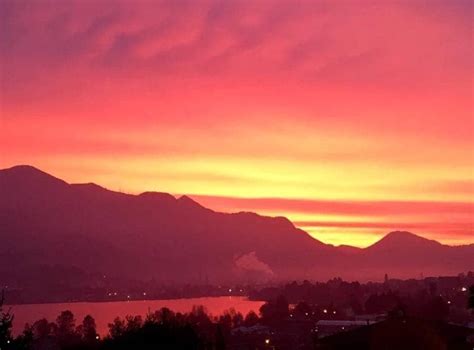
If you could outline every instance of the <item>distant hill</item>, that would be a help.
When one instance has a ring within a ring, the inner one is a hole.
[[[365,249],[327,245],[313,238],[307,233],[295,227],[288,219],[281,217],[267,217],[248,212],[232,213],[219,213],[206,208],[187,196],[176,198],[167,193],[146,192],[137,196],[110,191],[95,184],[69,184],[31,166],[18,166],[0,171],[0,283],[18,283],[52,277],[41,273],[50,269],[41,267],[59,266],[65,271],[77,271],[71,278],[80,279],[83,272],[137,280],[152,280],[177,283],[222,282],[303,279],[326,279],[337,276],[349,279],[381,278],[386,272],[392,277],[418,277],[422,272],[426,275],[453,274],[474,269],[474,245],[451,247],[405,232],[392,232],[375,244]]]

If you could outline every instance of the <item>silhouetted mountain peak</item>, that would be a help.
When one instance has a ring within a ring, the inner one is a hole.
[[[411,238],[415,237],[422,238],[410,232],[406,231],[392,231],[385,235],[386,238],[391,237],[402,238],[406,238],[410,237]]]
[[[382,248],[411,248],[418,247],[422,245],[426,246],[441,245],[438,241],[430,240],[407,231],[394,231],[389,233],[373,245],[368,247],[367,249]]]
[[[18,165],[10,168],[2,169],[0,169],[0,173],[12,176],[24,176],[49,178],[55,179],[59,181],[64,182],[64,181],[57,178],[33,166],[29,165]]]
[[[8,185],[13,185],[19,187],[42,186],[50,188],[50,186],[63,186],[68,184],[66,182],[49,174],[29,165],[20,165],[5,169],[0,169],[0,181],[8,181]]]
[[[383,239],[384,240],[390,240],[395,241],[393,240],[400,241],[430,241],[430,240],[417,235],[407,231],[392,231],[387,234]]]
[[[144,204],[147,203],[151,206],[152,210],[160,210],[164,208],[176,208],[177,201],[175,197],[168,193],[160,192],[148,191],[140,194],[136,197]]]
[[[175,201],[177,199],[168,193],[162,192],[147,191],[140,194],[139,193],[139,197],[143,198],[158,199],[167,200],[171,200]]]
[[[30,165],[20,164],[21,165],[16,165],[9,168],[1,169],[2,172],[14,172],[19,171],[17,172],[26,171],[33,171],[42,172],[42,171],[35,167]]]
[[[187,195],[183,195],[178,198],[178,201],[183,202],[193,203],[198,204],[198,203],[188,196]]]
[[[192,208],[196,209],[196,208],[200,209],[204,209],[209,210],[188,196],[184,195],[183,195],[177,199],[178,204],[183,207],[188,208]]]
[[[287,218],[283,216],[277,216],[273,218],[276,222],[287,227],[294,228],[295,228],[295,225]]]

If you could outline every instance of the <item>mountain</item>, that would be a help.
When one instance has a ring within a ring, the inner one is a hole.
[[[377,266],[381,269],[384,268],[388,271],[395,271],[397,276],[406,278],[423,275],[432,274],[449,274],[454,275],[462,271],[463,266],[465,271],[474,269],[474,245],[454,246],[450,246],[444,245],[436,241],[421,237],[409,232],[399,231],[395,231],[390,233],[374,244],[364,249],[364,264],[368,270],[372,266]]]
[[[326,245],[294,226],[288,219],[281,217],[267,217],[248,212],[230,213],[219,213],[206,208],[187,196],[177,198],[167,193],[149,192],[133,195],[110,191],[95,184],[69,184],[31,166],[18,166],[0,171],[0,282],[18,284],[26,281],[47,279],[53,266],[62,271],[76,271],[75,276],[87,274],[105,275],[114,278],[182,283],[253,281],[299,279],[326,279],[336,276],[351,279],[381,278],[386,272],[392,276],[413,277],[421,274],[454,274],[474,268],[474,246],[451,247],[404,232],[393,232],[375,244],[365,249]]]
[[[397,251],[401,249],[406,249],[408,248],[413,250],[432,249],[436,249],[442,246],[438,241],[426,239],[409,232],[403,231],[394,231],[389,233],[384,237],[380,240],[367,248],[367,250],[372,251],[376,251],[384,253],[388,253],[393,251]]]

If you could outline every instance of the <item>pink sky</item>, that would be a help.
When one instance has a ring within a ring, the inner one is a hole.
[[[70,182],[96,182],[111,189],[135,193],[151,190],[193,195],[215,210],[249,210],[271,215],[285,215],[323,242],[366,246],[391,229],[404,229],[451,244],[473,243],[473,178],[472,1],[463,1],[97,1],[6,1],[0,3],[1,108],[0,113],[0,167],[29,163]]]

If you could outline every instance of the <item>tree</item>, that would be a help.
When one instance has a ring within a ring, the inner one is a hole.
[[[58,342],[62,348],[67,348],[72,347],[80,342],[80,335],[76,331],[74,314],[70,311],[66,310],[59,315],[56,320],[57,327],[55,331],[56,336]]]
[[[246,327],[250,327],[255,325],[259,322],[259,318],[257,314],[253,311],[250,311],[245,317],[244,322],[243,322]]]
[[[260,320],[258,317],[258,316],[254,311],[250,311],[245,317],[244,324],[247,327],[251,327],[256,325]]]
[[[170,324],[176,322],[176,316],[174,312],[168,308],[164,307],[152,313],[147,314],[145,321],[145,322],[150,323],[155,323]]]
[[[135,316],[127,315],[125,319],[126,319],[126,331],[128,332],[132,332],[137,331],[142,327],[143,323],[142,317],[139,315]]]
[[[224,327],[224,331],[226,332],[233,328],[241,326],[243,322],[243,315],[235,310],[236,309],[232,308],[231,309],[224,311],[224,312],[220,317],[219,315],[218,322],[219,324]]]
[[[113,322],[108,324],[109,329],[109,333],[112,339],[113,338],[118,338],[122,336],[125,332],[126,330],[125,325],[125,321],[118,317],[113,320]]]
[[[215,342],[216,344],[216,350],[225,350],[226,348],[226,343],[222,328],[221,324],[218,324],[216,330]]]
[[[97,339],[98,335],[96,328],[96,323],[93,317],[89,315],[85,316],[79,329],[83,341],[88,344],[95,343]]]
[[[30,330],[32,334],[34,339],[44,339],[51,336],[55,333],[56,325],[52,323],[48,322],[48,320],[43,318],[37,321],[31,326],[31,330]],[[29,331],[26,326],[25,331],[25,332]]]
[[[277,297],[275,301],[271,301],[264,304],[260,307],[260,312],[265,323],[277,323],[287,319],[289,314],[289,305],[287,299],[282,295]]]
[[[14,347],[12,347],[16,350],[23,350],[32,349],[33,347],[33,332],[32,327],[28,324],[26,324],[23,333],[18,336],[14,341]]]
[[[49,322],[44,318],[34,322],[32,326],[26,325],[23,334],[19,340],[19,343],[23,343],[25,349],[58,349],[57,339],[55,337],[57,326],[55,323]]]
[[[4,297],[4,292],[3,290],[0,299],[0,348],[4,348],[6,345],[12,341],[11,331],[13,322],[13,316],[9,311],[5,312],[3,311]]]
[[[474,285],[470,286],[469,290],[468,307],[469,309],[473,309],[474,311]]]

